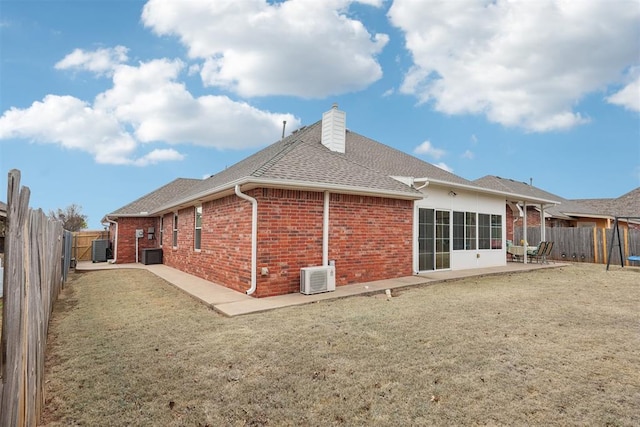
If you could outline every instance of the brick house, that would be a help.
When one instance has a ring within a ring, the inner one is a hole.
[[[144,248],[162,248],[164,264],[242,292],[261,297],[299,292],[300,269],[313,266],[335,266],[336,286],[405,276],[433,270],[464,269],[505,265],[505,207],[507,203],[554,203],[548,199],[480,187],[474,183],[414,157],[346,129],[346,114],[333,106],[318,122],[304,127],[236,164],[206,179],[177,179],[105,216],[103,223],[109,223],[115,264],[138,262]],[[143,237],[136,236],[136,230],[142,230]]]

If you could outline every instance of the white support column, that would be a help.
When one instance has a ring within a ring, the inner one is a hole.
[[[546,241],[546,225],[544,213],[544,204],[541,204],[540,207],[541,227],[541,241]]]
[[[523,203],[523,240],[524,240],[523,244],[524,248],[523,261],[526,265],[527,261],[527,249],[528,245],[527,228],[527,205],[525,200]]]

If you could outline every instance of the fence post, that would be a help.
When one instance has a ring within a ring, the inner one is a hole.
[[[627,224],[627,228],[623,229],[624,249],[624,255],[625,253],[628,258],[629,253],[630,254],[629,250],[628,231],[628,222]],[[630,265],[629,261],[626,259],[622,261],[626,263],[624,264],[628,266]]]
[[[593,230],[593,234],[594,254],[594,263],[598,263],[598,241],[597,237],[598,235],[598,231],[597,227],[594,227]]]

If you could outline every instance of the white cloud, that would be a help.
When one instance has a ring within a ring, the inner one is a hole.
[[[636,79],[614,94],[606,98],[609,103],[619,105],[629,110],[640,112],[640,75]]]
[[[176,161],[183,160],[185,156],[173,149],[156,149],[140,158],[135,160],[134,164],[138,166],[146,166],[152,164],[156,164],[163,161]]]
[[[389,11],[391,22],[405,33],[405,43],[415,63],[405,76],[401,91],[418,97],[421,102],[432,102],[436,110],[449,114],[483,114],[492,122],[539,132],[567,129],[590,120],[574,110],[575,105],[589,93],[602,90],[612,84],[619,84],[625,70],[638,64],[638,52],[640,48],[640,4],[638,0],[600,1],[494,1],[460,0],[451,2],[415,0],[395,0]]]
[[[127,55],[128,49],[123,46],[117,46],[113,48],[103,48],[92,51],[85,51],[81,49],[76,49],[53,66],[59,70],[74,69],[88,71],[101,75],[110,75],[117,66],[128,61]]]
[[[462,155],[463,158],[470,159],[470,160],[474,158],[475,156],[475,154],[470,150],[466,150]]]
[[[99,95],[96,99],[95,106],[100,109],[112,111],[118,119],[133,126],[136,138],[143,142],[163,141],[174,144],[187,143],[223,149],[230,148],[246,148],[257,147],[277,140],[281,133],[282,123],[285,119],[292,129],[300,125],[300,120],[290,114],[272,113],[255,108],[246,103],[234,101],[225,96],[215,96],[211,95],[195,98],[177,78],[185,66],[181,61],[162,59],[143,63],[136,67],[128,66],[120,66],[113,76],[114,84],[113,88]]]
[[[15,138],[29,139],[37,142],[57,144],[66,149],[78,149],[92,154],[98,163],[123,164],[129,163],[129,158],[135,150],[136,144],[135,140],[123,130],[115,117],[104,112],[95,110],[79,99],[69,96],[47,95],[43,100],[34,102],[29,108],[23,109],[12,108],[4,113],[0,118],[0,139]]]
[[[370,34],[361,22],[348,16],[348,7],[355,0],[293,0],[272,4],[264,0],[217,0],[182,2],[171,0],[150,0],[143,8],[142,22],[157,34],[177,36],[187,48],[191,58],[203,59],[201,77],[205,84],[231,91],[245,97],[276,95],[289,95],[307,98],[318,98],[360,90],[381,78],[382,70],[376,58],[388,41],[387,34]],[[382,6],[382,0],[359,1],[375,7]]]
[[[300,120],[290,114],[271,113],[257,109],[245,103],[235,102],[224,96],[204,96],[196,98],[177,79],[184,66],[182,61],[161,59],[143,63],[136,67],[121,64],[114,69],[112,88],[98,95],[93,105],[71,96],[49,95],[25,109],[12,108],[0,116],[0,139],[18,138],[43,143],[52,143],[68,149],[78,149],[92,154],[98,163],[121,164],[143,166],[165,161],[183,160],[183,155],[174,149],[153,149],[147,154],[139,154],[150,144],[157,142],[176,144],[194,144],[221,149],[257,147],[275,141],[280,137],[283,119],[294,129],[300,125]]]
[[[442,169],[451,173],[453,173],[453,169],[443,162],[440,162],[433,165],[436,166]]]
[[[478,139],[476,135],[474,134],[472,134],[470,138],[471,143],[474,145],[476,145],[478,143]]]
[[[436,148],[432,145],[430,141],[426,140],[421,144],[414,149],[414,154],[424,154],[429,155],[435,159],[439,159],[446,154],[446,151],[441,149]]]

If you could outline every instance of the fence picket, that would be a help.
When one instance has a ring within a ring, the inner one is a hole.
[[[20,188],[20,172],[13,170],[9,172],[7,220],[5,247],[4,284],[5,288],[2,317],[2,336],[0,342],[0,372],[2,381],[0,385],[0,426],[37,426],[42,410],[44,399],[44,366],[48,326],[53,306],[63,282],[63,267],[69,265],[70,260],[64,259],[66,253],[70,257],[72,240],[69,234],[63,251],[63,230],[60,222],[49,220],[41,209],[33,210],[29,208],[30,190],[26,187]]]
[[[546,240],[555,242],[549,259],[581,262],[585,262],[606,264],[613,230],[604,228],[596,229],[585,227],[549,227],[545,229]],[[623,254],[627,256],[640,254],[640,230],[634,229],[625,229],[621,234]],[[528,243],[535,246],[540,240],[540,228],[531,226],[527,231]],[[620,264],[620,256],[616,246],[611,255],[611,265]],[[514,242],[519,242],[522,238],[523,233],[522,229],[514,229]],[[626,265],[631,265],[625,259]]]

